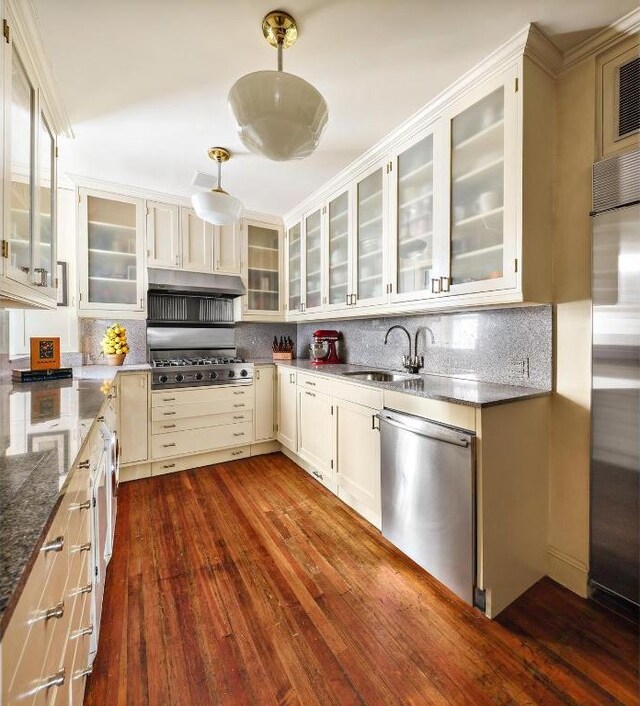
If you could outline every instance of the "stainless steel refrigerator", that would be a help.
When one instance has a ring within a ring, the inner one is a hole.
[[[593,219],[592,296],[593,306],[591,491],[590,554],[590,590],[593,597],[615,607],[636,612],[640,599],[639,573],[640,561],[640,228],[640,151],[597,162],[593,169]]]

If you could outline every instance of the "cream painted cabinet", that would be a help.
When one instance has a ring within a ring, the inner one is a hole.
[[[324,266],[326,286],[325,307],[332,310],[346,308],[350,301],[349,296],[352,290],[352,281],[351,264],[353,260],[353,198],[352,189],[342,190],[336,195],[329,199],[325,208],[327,221],[326,254]]]
[[[118,434],[121,450],[121,464],[143,462],[148,459],[149,373],[145,372],[132,372],[117,375],[118,393]]]
[[[278,421],[277,440],[292,451],[296,452],[298,448],[297,443],[298,436],[297,431],[297,393],[296,372],[290,368],[283,366],[278,366],[277,371],[277,397]]]
[[[312,466],[312,474],[324,483],[329,483],[333,475],[333,411],[330,395],[320,391],[308,389],[298,386],[298,455]]]
[[[287,290],[287,300],[286,309],[290,315],[295,316],[299,314],[303,311],[304,301],[303,287],[302,252],[302,225],[300,221],[296,221],[286,230],[287,252],[287,266],[286,270]]]
[[[273,440],[275,436],[275,405],[276,383],[276,370],[274,365],[257,366],[255,368],[254,386],[255,392],[254,423],[254,441],[259,442]]]
[[[181,253],[180,242],[180,230],[179,207],[174,205],[150,201],[146,201],[146,208],[147,266],[154,267],[175,268],[179,266]]]
[[[311,312],[322,309],[324,282],[322,269],[323,255],[323,219],[324,207],[320,207],[307,214],[303,220],[303,245],[302,249],[304,254],[303,272],[304,292],[303,313]]]
[[[336,479],[339,498],[377,527],[381,528],[380,463],[380,441],[377,421],[375,416],[379,410],[340,399],[335,401]]]
[[[243,240],[244,256],[242,266],[242,272],[248,292],[242,301],[243,320],[271,318],[282,315],[282,275],[281,277],[283,231],[281,226],[274,223],[243,219]]]
[[[213,254],[214,226],[200,219],[192,209],[184,207],[180,209],[182,258],[181,259],[181,269],[190,271],[203,272],[213,272]]]
[[[214,272],[222,274],[226,274],[239,275],[241,271],[241,226],[240,221],[231,225],[219,226],[214,226]]]

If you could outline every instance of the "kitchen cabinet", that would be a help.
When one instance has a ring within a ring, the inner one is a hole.
[[[287,311],[294,316],[302,311],[304,302],[303,298],[302,283],[303,272],[302,269],[302,227],[301,222],[295,222],[287,231],[287,296],[288,300],[287,307]]]
[[[214,272],[221,274],[239,275],[241,271],[241,223],[239,221],[233,224],[221,226],[214,226]]]
[[[304,275],[302,280],[305,284],[303,306],[303,313],[321,309],[323,302],[322,298],[324,285],[322,273],[323,249],[323,208],[317,208],[304,217],[303,246],[304,258],[303,271]]]
[[[0,91],[0,98],[3,108],[0,112],[0,130],[2,134],[4,158],[0,165],[2,172],[2,234],[0,260],[0,304],[12,307],[56,308],[56,246],[57,160],[56,131],[49,110],[48,96],[38,81],[40,68],[34,58],[31,46],[22,46],[14,39],[19,22],[18,16],[22,10],[7,7],[6,34],[0,53],[0,70],[4,77]]]
[[[324,484],[331,484],[333,475],[333,446],[332,442],[333,412],[330,395],[325,393],[298,385],[298,455],[312,466],[311,473]]]
[[[338,497],[377,527],[381,528],[380,461],[380,444],[378,426],[375,416],[380,409],[371,408],[342,399],[334,399],[335,413],[336,477]]]
[[[282,444],[295,453],[298,449],[297,442],[298,438],[297,427],[298,417],[297,413],[298,397],[297,393],[296,372],[285,367],[277,367],[277,440]]]
[[[178,260],[177,268],[190,271],[226,274],[240,274],[241,265],[240,260],[240,223],[227,226],[215,226],[200,219],[192,208],[181,207],[180,212],[180,228],[181,256]]]
[[[175,268],[179,266],[181,253],[180,240],[180,229],[179,206],[151,201],[147,201],[146,208],[147,267]]]
[[[254,380],[255,397],[254,416],[254,442],[269,441],[275,439],[275,409],[276,387],[276,371],[274,365],[256,365]]]
[[[142,199],[116,195],[87,188],[80,188],[78,194],[78,272],[79,288],[78,307],[80,316],[104,316],[129,315],[133,318],[144,316],[145,304],[144,227],[145,205]]]
[[[243,278],[246,282],[247,294],[243,297],[242,316],[243,320],[273,319],[282,315],[282,249],[283,233],[281,225],[250,219],[243,219],[242,225],[244,249],[243,268]]]
[[[326,309],[343,309],[349,305],[349,296],[352,290],[352,283],[353,241],[352,208],[353,200],[351,190],[347,189],[329,199],[326,207],[327,215],[327,255],[324,266],[325,280],[327,282]]]
[[[126,464],[143,462],[148,459],[148,429],[149,407],[149,373],[143,371],[119,374],[116,380],[118,403],[118,434],[121,451],[121,464]]]

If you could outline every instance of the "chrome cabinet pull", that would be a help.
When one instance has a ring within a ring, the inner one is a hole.
[[[350,296],[348,293],[345,298],[346,298],[346,304],[348,307],[350,303],[349,298],[350,300]]]
[[[243,432],[239,432],[241,433],[234,433],[233,436],[237,438],[240,437],[244,436],[246,434]]]
[[[86,501],[78,503],[72,503],[70,506],[70,510],[76,511],[87,510],[91,508],[92,502],[89,500]]]
[[[176,464],[174,463],[170,463],[172,464],[165,464],[164,463],[163,468],[167,469],[170,468],[174,468]]]
[[[50,688],[62,686],[65,682],[66,675],[64,667],[54,674],[46,678],[38,685],[34,691],[37,692],[49,689]]]
[[[79,461],[78,467],[81,468],[89,468],[90,464],[90,460],[88,459],[80,462]]]
[[[172,443],[164,444],[163,443],[163,448],[168,448],[177,446],[175,442],[170,442]]]
[[[162,428],[167,429],[175,428],[178,426],[175,424],[167,424],[162,426],[164,427]]]
[[[245,404],[234,404],[233,407],[236,408],[244,408],[245,406]]]
[[[316,396],[316,394],[310,391],[305,391],[306,396],[307,395],[315,398]]]
[[[292,373],[290,373],[289,376],[289,380],[290,384],[294,384],[295,382],[295,375]]]
[[[79,679],[77,678],[82,678],[90,676],[92,673],[93,669],[92,665],[88,665],[87,667],[83,669],[78,671],[75,675],[74,678]]]
[[[444,277],[440,277],[440,291],[443,292],[449,292],[450,290],[450,277],[446,277],[442,276]]]
[[[87,542],[82,544],[74,546],[72,550],[75,553],[77,553],[85,551],[90,551],[92,546],[91,542]]]
[[[431,281],[431,289],[432,293],[440,293],[440,291],[441,283],[439,278],[432,278]]]
[[[172,411],[168,412],[164,412],[163,415],[166,416],[171,416],[176,414],[176,412],[175,411]]]
[[[372,414],[372,430],[376,430],[380,431],[379,423],[378,421],[378,426],[376,426],[376,421],[378,418],[378,414],[376,413],[374,414]]]
[[[174,401],[176,400],[175,396],[174,398],[162,398],[162,401],[167,402]]]
[[[238,456],[243,454],[245,452],[243,451],[233,451],[235,452],[231,452],[231,456]]]
[[[64,615],[64,601],[62,601],[53,607],[46,610],[44,614],[44,620],[56,619],[61,619]]]
[[[63,550],[64,544],[64,536],[59,536],[47,543],[42,547],[41,551],[45,553],[52,552],[59,552]]]
[[[317,471],[316,470],[312,470],[312,474],[316,477],[321,480],[323,480],[323,475]]]
[[[85,636],[93,634],[93,625],[91,624],[84,628],[81,628],[73,632],[70,636],[71,639],[76,639]]]
[[[233,394],[237,396],[238,395],[243,395],[246,393],[243,391],[234,391]]]
[[[38,267],[33,269],[33,272],[39,274],[39,280],[35,280],[33,283],[34,286],[43,287],[47,286],[47,275],[48,273],[46,269]]]
[[[316,383],[311,381],[305,381],[305,383],[306,385],[315,387],[316,385]]]
[[[78,589],[77,594],[81,595],[82,594],[88,594],[92,592],[93,584],[90,583],[83,586]]]
[[[244,415],[234,415],[233,418],[235,420],[243,420],[245,419]]]

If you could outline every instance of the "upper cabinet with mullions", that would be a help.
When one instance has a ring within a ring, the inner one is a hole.
[[[556,51],[535,28],[529,28],[536,42],[535,60],[526,53],[528,34],[523,32],[521,48],[511,42],[496,59],[495,69],[483,64],[481,73],[468,75],[431,111],[428,106],[400,132],[380,144],[377,160],[374,152],[347,178],[343,172],[333,190],[328,184],[322,203],[321,304],[315,298],[313,308],[304,298],[317,290],[317,282],[306,279],[315,252],[303,238],[318,207],[308,210],[302,206],[284,220],[290,230],[302,225],[302,243],[288,237],[285,259],[289,259],[290,316],[294,318],[332,313],[346,317],[364,307],[368,313],[395,313],[469,306],[551,301],[550,251],[552,224],[553,103],[554,79],[541,60],[541,45],[553,56]],[[297,264],[298,246],[303,251],[302,266]]]
[[[3,21],[4,38],[0,52],[1,81],[0,92],[3,108],[0,112],[0,134],[4,134],[2,170],[2,236],[0,256],[0,304],[13,307],[54,308],[56,304],[56,132],[45,91],[34,78],[42,75],[42,70],[36,66],[32,44],[22,44],[26,37],[20,21],[21,6],[12,3],[6,7],[6,17]],[[11,31],[20,27],[20,32]]]

